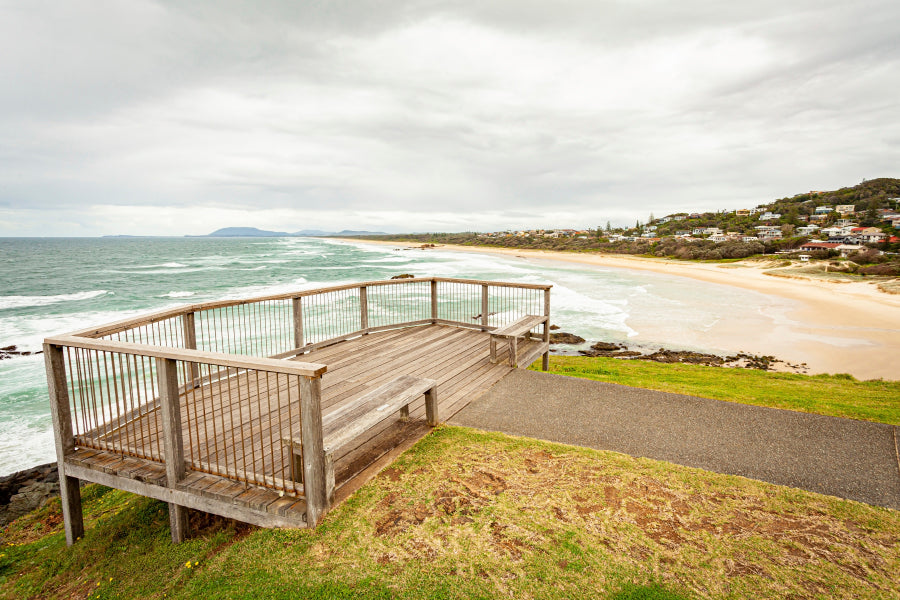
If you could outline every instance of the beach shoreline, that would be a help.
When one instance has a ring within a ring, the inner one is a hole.
[[[689,278],[709,283],[736,287],[793,301],[795,308],[789,311],[784,322],[773,325],[766,331],[743,332],[740,323],[724,323],[716,334],[719,347],[770,355],[795,363],[807,363],[810,373],[848,373],[859,379],[900,379],[896,356],[900,356],[900,296],[880,291],[875,283],[859,281],[839,282],[770,276],[765,271],[773,266],[757,261],[740,261],[732,263],[699,263],[631,256],[537,250],[440,245],[433,250],[489,254],[532,261],[549,261],[578,264],[590,267],[637,270]],[[421,251],[422,244],[379,241],[361,239],[335,238],[335,240],[387,246],[412,251]]]

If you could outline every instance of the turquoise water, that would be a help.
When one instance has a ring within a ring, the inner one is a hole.
[[[739,289],[651,273],[443,250],[399,250],[386,246],[305,238],[149,238],[57,239],[0,239],[0,347],[16,344],[20,350],[38,351],[45,337],[187,303],[264,295],[356,281],[385,279],[401,273],[553,284],[551,310],[555,324],[591,340],[629,341],[646,345],[717,351],[734,350],[711,346],[706,333],[723,321],[753,316],[777,321],[788,307],[786,301]],[[53,446],[42,355],[0,360],[0,475],[54,459]]]

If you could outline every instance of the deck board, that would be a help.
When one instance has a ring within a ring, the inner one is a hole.
[[[301,498],[280,494],[268,487],[277,483],[290,486],[290,452],[280,440],[299,438],[300,425],[298,380],[287,376],[243,372],[186,390],[181,397],[184,453],[190,470],[177,489],[211,500],[242,506],[255,515],[268,513],[299,523],[306,506]],[[497,364],[489,360],[489,332],[444,325],[423,325],[368,334],[311,351],[289,359],[328,365],[321,381],[321,405],[324,416],[332,413],[348,402],[403,374],[437,381],[439,419],[444,422],[514,369],[504,359],[509,352],[500,345]],[[112,476],[163,486],[166,479],[159,439],[159,421],[155,409],[135,411],[129,420],[99,433],[91,446],[123,448],[119,452],[81,447],[67,462]],[[372,477],[372,466],[399,446],[407,447],[426,433],[423,397],[410,404],[410,421],[401,421],[398,413],[341,449],[342,454],[334,457],[338,489],[356,489],[364,478]],[[525,340],[519,346],[523,355],[540,342]],[[302,495],[302,484],[295,484],[297,495]]]

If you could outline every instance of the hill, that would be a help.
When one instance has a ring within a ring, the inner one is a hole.
[[[251,227],[227,227],[212,232],[206,237],[283,237],[292,235],[286,232],[279,232],[263,230]]]

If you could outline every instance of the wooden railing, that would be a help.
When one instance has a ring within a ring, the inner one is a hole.
[[[322,455],[321,381],[325,365],[282,360],[340,341],[381,330],[425,324],[445,324],[489,331],[515,321],[528,314],[549,315],[549,286],[446,278],[416,278],[359,283],[245,300],[233,300],[185,306],[44,340],[58,457],[62,476],[65,456],[78,448],[92,448],[166,464],[169,486],[175,486],[188,469],[305,497],[309,524],[315,524],[326,509]],[[299,474],[281,439],[300,431],[304,456],[310,457]]]

